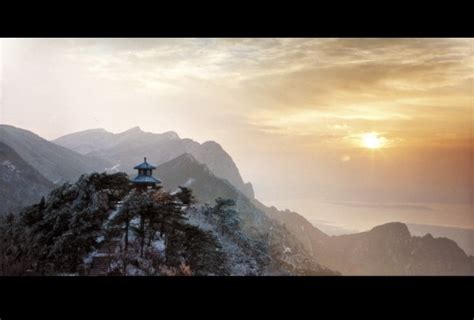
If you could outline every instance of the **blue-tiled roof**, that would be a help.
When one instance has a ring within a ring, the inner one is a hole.
[[[158,184],[162,182],[152,176],[140,175],[138,175],[132,180],[131,181],[136,184]]]
[[[156,169],[156,167],[150,164],[146,161],[146,156],[144,159],[144,162],[134,167],[134,169]]]

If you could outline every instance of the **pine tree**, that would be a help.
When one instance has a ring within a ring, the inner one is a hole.
[[[224,275],[228,274],[226,263],[227,258],[218,241],[212,233],[208,231],[204,231],[195,226],[187,225],[184,231],[184,238],[182,243],[184,244],[186,251],[186,259],[191,269],[197,275],[206,275],[211,274],[220,275]]]
[[[218,221],[220,225],[221,233],[223,234],[230,231],[238,229],[240,220],[237,211],[231,207],[235,205],[235,201],[231,199],[224,199],[219,197],[215,200],[216,204],[213,209],[213,214],[217,216]]]
[[[192,193],[192,190],[186,187],[179,186],[180,191],[176,194],[176,197],[180,200],[183,205],[188,206],[189,206],[195,203],[197,201]]]

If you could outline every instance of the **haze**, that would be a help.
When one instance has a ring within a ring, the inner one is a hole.
[[[91,128],[103,128],[112,132],[119,132],[137,126],[146,131],[156,132],[175,131],[181,136],[201,142],[212,140],[219,142],[233,158],[246,181],[252,182],[257,198],[265,203],[298,211],[314,223],[322,221],[352,230],[361,230],[388,221],[474,228],[473,205],[473,76],[473,39],[2,39],[0,60],[0,122],[30,130],[48,139]],[[371,133],[377,140],[365,139]]]

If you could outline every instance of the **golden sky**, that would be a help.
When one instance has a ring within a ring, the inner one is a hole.
[[[115,133],[139,125],[143,130],[154,132],[175,131],[181,136],[199,141],[214,140],[222,144],[235,160],[245,180],[253,183],[258,197],[265,199],[327,197],[358,198],[386,198],[391,201],[436,200],[443,194],[448,195],[442,201],[472,202],[472,173],[474,39],[345,39],[2,39],[0,122],[29,129],[49,139],[80,130],[102,127]],[[361,141],[369,133],[376,134],[382,147],[376,150],[365,149]],[[411,200],[412,188],[419,197]],[[428,182],[427,191],[420,191]]]

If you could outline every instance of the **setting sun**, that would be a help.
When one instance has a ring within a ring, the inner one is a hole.
[[[362,143],[364,147],[371,149],[375,149],[379,148],[383,145],[383,141],[384,139],[374,132],[370,132],[372,133],[367,133],[362,136]]]

